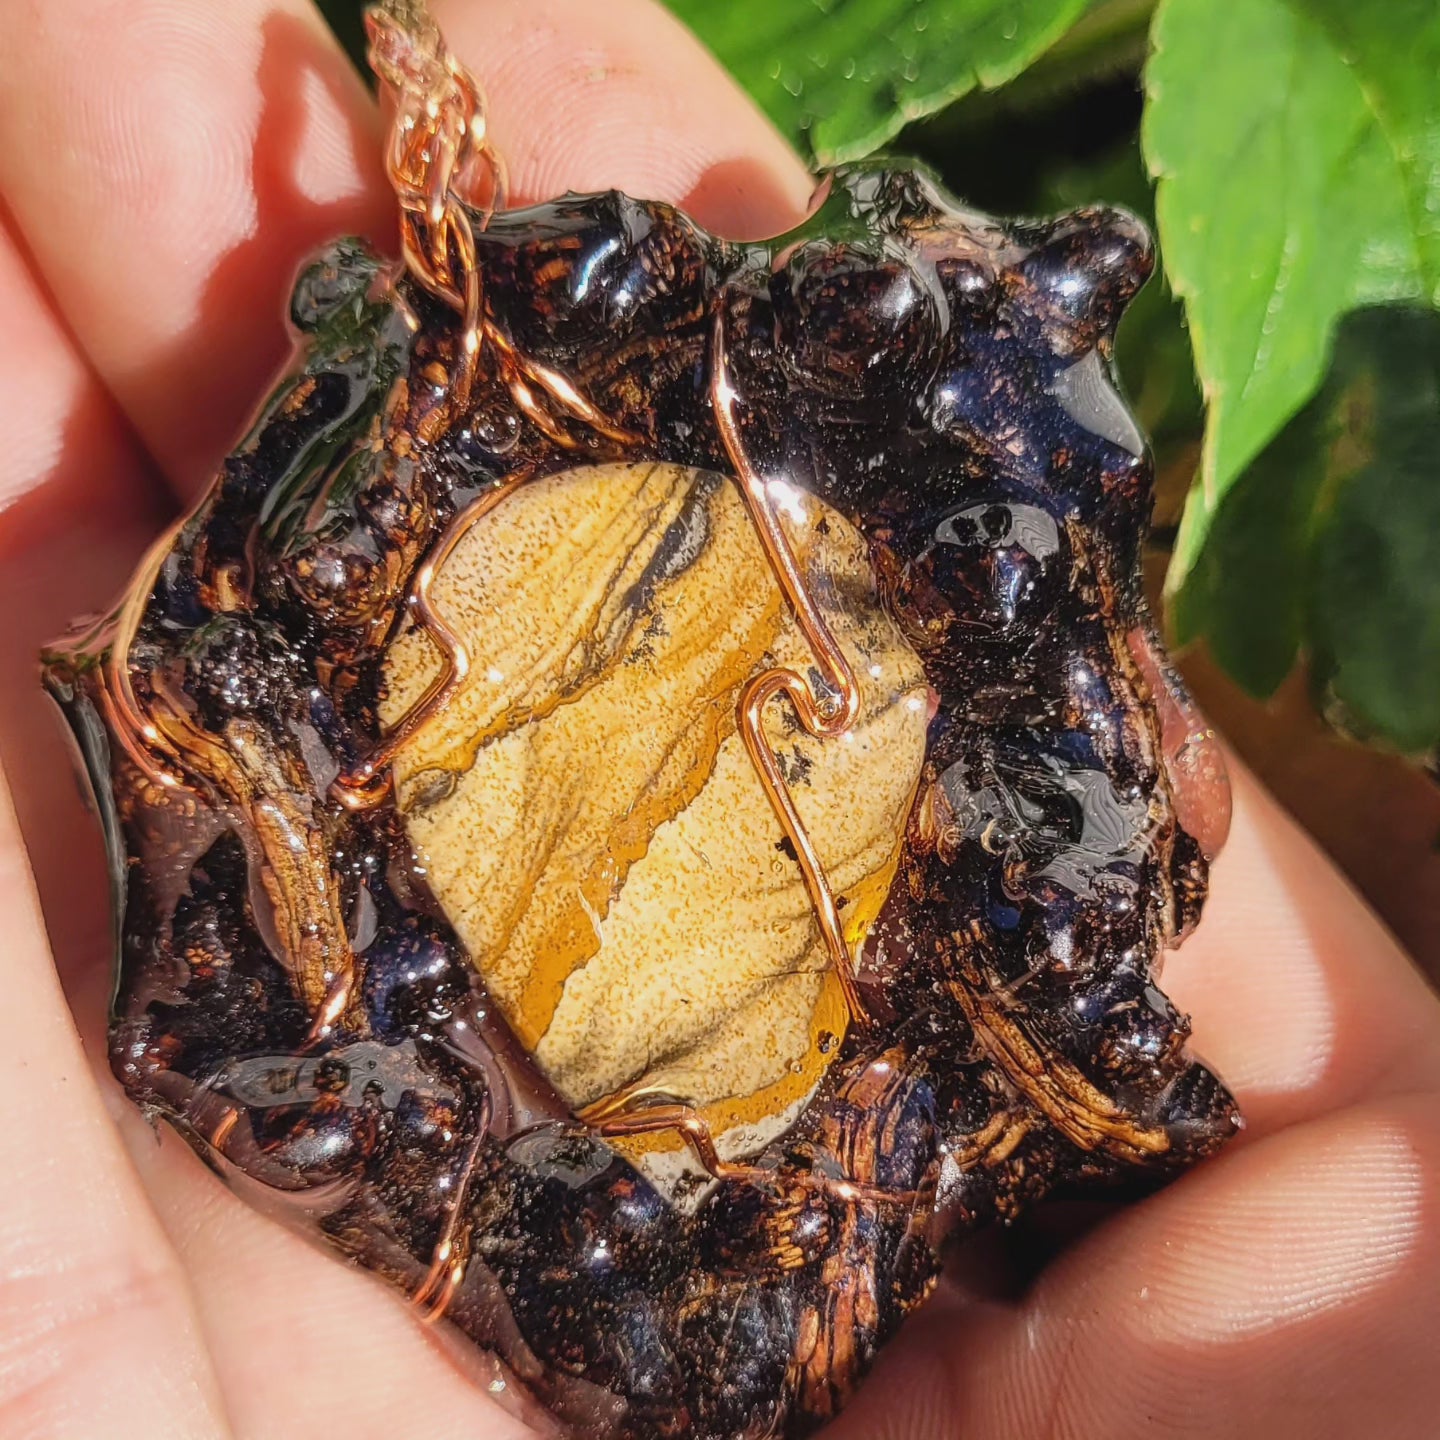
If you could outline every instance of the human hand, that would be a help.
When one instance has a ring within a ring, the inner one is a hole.
[[[94,823],[79,803],[57,720],[34,683],[34,654],[79,611],[108,604],[149,538],[205,483],[283,352],[283,298],[300,259],[332,235],[359,230],[389,246],[393,199],[379,172],[380,127],[361,85],[303,0],[9,0],[0,77],[0,313],[4,314],[0,417],[7,458],[0,490],[0,745],[20,821],[0,820],[0,896],[12,916],[0,1034],[0,1435],[297,1438],[328,1422],[351,1436],[510,1437],[528,1433],[485,1393],[485,1373],[464,1347],[418,1325],[397,1296],[246,1207],[166,1131],[159,1142],[107,1076],[103,1030],[111,947],[108,894]],[[1202,928],[1171,961],[1166,988],[1196,1015],[1196,1044],[1235,1087],[1251,1126],[1239,1143],[1162,1194],[1108,1217],[1013,1297],[958,1273],[911,1323],[833,1433],[875,1440],[1428,1436],[1440,1393],[1429,1358],[1440,1310],[1433,1212],[1440,1189],[1440,1006],[1381,927],[1310,844],[1242,773],[1234,829]],[[611,186],[678,202],[719,232],[759,235],[793,223],[810,188],[802,168],[695,44],[649,0],[436,0],[450,42],[481,76],[520,198]]]

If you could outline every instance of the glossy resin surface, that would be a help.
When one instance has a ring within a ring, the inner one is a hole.
[[[1156,986],[1160,957],[1194,926],[1227,814],[1221,763],[1159,653],[1138,587],[1152,481],[1144,443],[1111,381],[1112,334],[1152,263],[1147,235],[1125,214],[1087,209],[1048,223],[1004,224],[959,209],[907,171],[848,170],[800,231],[761,245],[722,243],[672,209],[610,192],[500,214],[477,236],[488,340],[473,390],[456,404],[454,314],[360,246],[340,243],[301,276],[292,306],[302,354],[193,516],[157,545],[117,612],[47,655],[47,679],[81,743],[111,848],[121,935],[112,1061],[127,1090],[249,1194],[387,1278],[501,1358],[511,1382],[582,1436],[756,1437],[807,1433],[839,1410],[880,1347],[933,1288],[945,1236],[1012,1216],[1056,1186],[1167,1177],[1216,1148],[1239,1123],[1224,1087],[1185,1051],[1188,1026]],[[735,456],[760,477],[809,599],[858,682],[844,734],[810,734],[785,695],[759,695],[761,754],[736,718],[776,670],[825,679],[743,499]],[[844,967],[762,773],[767,755],[833,893]]]

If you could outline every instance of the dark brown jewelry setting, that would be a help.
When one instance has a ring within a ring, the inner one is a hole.
[[[908,169],[843,169],[798,230],[762,244],[717,240],[672,207],[605,192],[509,210],[478,91],[413,2],[372,14],[372,61],[396,103],[388,169],[402,208],[402,263],[341,240],[302,274],[291,306],[301,354],[192,515],[154,546],[117,610],[48,652],[45,673],[83,751],[109,844],[121,941],[111,1059],[126,1089],[248,1195],[384,1277],[498,1357],[506,1387],[585,1437],[760,1437],[804,1434],[839,1411],[881,1346],[934,1286],[945,1237],[1010,1217],[1058,1186],[1158,1183],[1214,1150],[1240,1123],[1224,1086],[1185,1051],[1189,1025],[1156,987],[1160,958],[1194,927],[1229,812],[1221,760],[1160,651],[1139,588],[1152,478],[1145,446],[1111,379],[1114,327],[1153,264],[1148,236],[1123,212],[1088,208],[1046,223],[1001,223],[961,209]]]

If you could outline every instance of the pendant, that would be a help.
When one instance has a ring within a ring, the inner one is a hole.
[[[1152,478],[1145,445],[1111,378],[1112,335],[1153,261],[1145,231],[1124,213],[1088,208],[1046,223],[1002,223],[958,207],[920,173],[843,168],[798,230],[761,244],[718,240],[674,208],[610,192],[508,210],[478,91],[413,2],[371,11],[372,62],[396,104],[387,162],[402,214],[400,263],[340,240],[301,274],[291,306],[300,355],[193,513],[157,542],[115,610],[46,654],[46,676],[82,751],[108,842],[120,940],[111,1061],[133,1101],[167,1122],[243,1192],[407,1293],[420,1320],[449,1322],[497,1359],[507,1389],[584,1437],[803,1435],[842,1408],[880,1348],[936,1284],[945,1237],[1013,1217],[1054,1187],[1161,1181],[1210,1153],[1240,1125],[1231,1096],[1186,1049],[1188,1024],[1157,988],[1159,960],[1194,927],[1229,812],[1221,759],[1161,652],[1139,588]]]

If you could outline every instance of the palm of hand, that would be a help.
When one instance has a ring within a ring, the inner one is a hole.
[[[58,0],[8,17],[7,63],[0,67],[0,283],[6,322],[0,417],[8,443],[0,528],[0,596],[6,603],[0,743],[19,821],[4,816],[0,889],[13,917],[0,1034],[0,1173],[0,1434],[298,1437],[322,1414],[341,1418],[348,1436],[528,1434],[490,1399],[480,1363],[414,1321],[383,1287],[321,1255],[229,1195],[171,1136],[156,1140],[104,1074],[102,1023],[110,941],[106,887],[94,832],[69,779],[58,724],[33,683],[33,654],[78,610],[107,603],[150,536],[203,481],[279,357],[281,299],[298,259],[332,234],[359,229],[387,241],[389,197],[374,169],[379,130],[368,101],[304,0],[136,0],[119,20],[101,0]],[[1432,1433],[1429,1340],[1439,1316],[1437,1244],[1425,1222],[1440,1182],[1440,1007],[1380,926],[1261,791],[1238,776],[1236,824],[1201,932],[1173,959],[1166,985],[1196,1016],[1196,1041],[1239,1093],[1251,1130],[1239,1146],[1161,1195],[1102,1221],[1020,1290],[995,1281],[997,1254],[972,1255],[884,1361],[836,1433],[883,1437],[1422,1435]],[[522,194],[611,186],[679,201],[716,229],[756,233],[783,227],[809,188],[799,166],[708,61],[648,0],[455,1],[436,7],[457,49],[478,65]],[[56,970],[82,1027],[78,1041]]]

